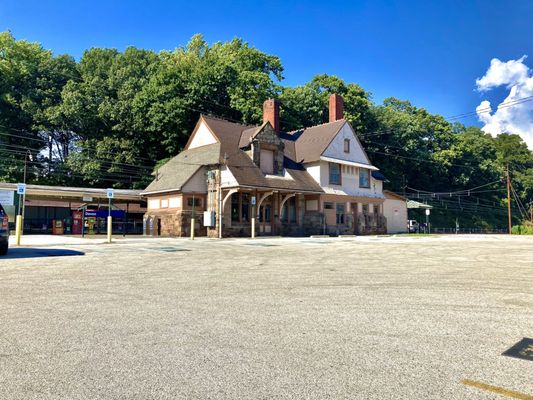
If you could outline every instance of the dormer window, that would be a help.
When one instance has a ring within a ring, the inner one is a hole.
[[[273,150],[261,149],[260,152],[260,167],[261,171],[265,174],[274,174],[274,152]]]
[[[344,152],[346,153],[350,153],[350,139],[344,139]]]

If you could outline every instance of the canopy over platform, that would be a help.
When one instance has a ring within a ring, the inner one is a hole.
[[[107,189],[101,188],[91,188],[69,187],[26,184],[26,198],[49,200],[59,200],[77,202],[91,202],[97,200],[105,200],[107,203]],[[139,190],[115,189],[114,194],[113,202],[139,202],[144,201]],[[10,190],[17,191],[17,183],[6,183],[0,182],[0,190]]]
[[[407,208],[410,209],[431,209],[434,208],[430,205],[422,203],[412,200],[407,200]]]

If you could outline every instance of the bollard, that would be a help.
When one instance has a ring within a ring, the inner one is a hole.
[[[22,228],[22,217],[21,215],[17,215],[16,218],[16,245],[20,245],[21,240]]]
[[[195,219],[193,218],[191,218],[191,240],[194,240],[195,236]]]
[[[112,218],[113,217],[109,216],[107,218],[107,237],[108,243],[111,243],[112,241]]]
[[[252,217],[251,222],[251,238],[255,238],[256,234],[255,227],[255,219],[256,218]]]

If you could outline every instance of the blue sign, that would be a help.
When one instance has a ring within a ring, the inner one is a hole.
[[[107,190],[107,198],[109,199],[113,199],[114,197],[114,189],[110,188],[108,189]]]
[[[26,184],[23,183],[19,183],[17,186],[17,194],[22,195],[24,195],[26,191]]]
[[[104,218],[108,217],[109,213],[108,210],[95,210],[87,209],[85,212],[85,217],[94,218]],[[126,212],[122,210],[112,210],[110,215],[114,218],[125,218],[126,214]]]

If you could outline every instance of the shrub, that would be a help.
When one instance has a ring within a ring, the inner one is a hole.
[[[512,227],[512,234],[519,235],[533,235],[533,226],[529,225],[517,225]]]

